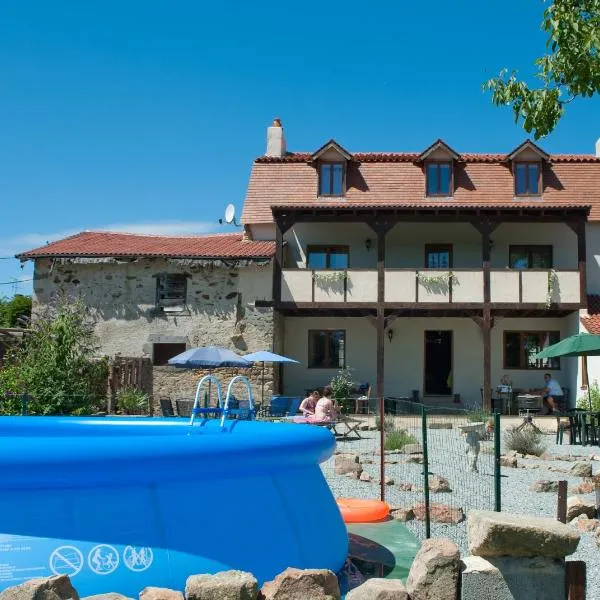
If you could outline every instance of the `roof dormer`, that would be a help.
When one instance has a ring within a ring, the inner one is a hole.
[[[538,146],[529,140],[526,140],[506,156],[506,161],[510,163],[513,174],[514,182],[514,193],[516,197],[538,197],[542,195],[543,186],[542,173],[544,162],[549,162],[549,155]]]
[[[454,164],[460,157],[453,149],[440,139],[439,139],[418,156],[417,162],[423,163],[425,178],[425,195],[428,197],[452,197],[454,192]]]
[[[318,196],[331,197],[341,197],[345,196],[346,190],[346,183],[347,165],[353,159],[352,155],[336,142],[332,139],[325,144],[311,155],[311,161],[317,169],[318,173]]]

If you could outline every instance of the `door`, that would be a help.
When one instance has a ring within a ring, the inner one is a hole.
[[[424,395],[451,395],[453,387],[452,362],[452,331],[425,331],[425,357],[424,390]]]

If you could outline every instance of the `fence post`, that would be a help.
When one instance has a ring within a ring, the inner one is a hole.
[[[499,512],[501,511],[501,473],[500,450],[500,437],[501,433],[500,422],[500,414],[497,412],[494,413],[494,456],[495,460],[494,477],[494,495],[495,499],[494,504],[494,511]]]
[[[22,403],[21,412],[22,416],[26,416],[27,414],[28,394],[26,391],[22,396]]]
[[[422,419],[422,433],[423,455],[424,492],[425,510],[425,532],[426,538],[430,538],[431,534],[430,529],[430,510],[429,483],[428,478],[429,474],[428,461],[427,425],[427,411],[425,405],[422,405],[421,409]]]
[[[557,510],[557,520],[562,523],[566,523],[567,519],[567,501],[568,483],[565,479],[558,482]]]

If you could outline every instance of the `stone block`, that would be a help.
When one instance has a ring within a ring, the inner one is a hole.
[[[255,577],[250,573],[234,570],[230,570],[217,573],[213,575],[208,574],[194,575],[187,578],[185,589],[185,600],[256,600],[258,595],[258,583]]]
[[[469,549],[472,555],[487,557],[509,556],[514,557],[522,557],[543,556],[553,558],[561,558],[574,552],[577,548],[581,535],[571,527],[549,518],[474,510],[468,514],[467,530]]]
[[[461,600],[532,600],[537,598],[547,600],[565,600],[565,560],[540,557],[521,558],[501,557],[487,559],[479,556],[470,556],[463,559],[463,568],[461,580]]]
[[[184,600],[182,592],[168,588],[154,587],[145,587],[139,594],[139,600]]]
[[[350,591],[346,596],[346,600],[410,600],[406,589],[401,580],[397,579],[373,578],[368,580],[364,583]]]
[[[338,581],[336,576],[331,570],[309,569],[302,570],[294,568],[288,568],[277,576],[273,581],[266,582],[261,589],[261,600],[340,600],[341,596]]]
[[[460,567],[460,553],[458,547],[449,538],[441,538],[437,539],[428,539],[424,541],[412,564],[407,580],[406,587],[411,600],[452,600],[457,597],[458,583]]]
[[[570,496],[567,500],[567,511],[566,516],[568,522],[583,514],[590,518],[594,518],[596,513],[595,503],[591,501],[588,501],[579,496]]]
[[[575,476],[584,477],[592,477],[592,466],[591,462],[575,462],[572,466],[570,470],[570,474]]]
[[[337,475],[346,475],[350,473],[354,475],[358,478],[362,472],[362,468],[359,455],[353,454],[339,454],[335,456],[335,461],[334,470]]]
[[[113,592],[107,592],[107,593],[88,596],[80,600],[133,600],[133,599],[119,593]]]
[[[465,517],[464,512],[461,508],[456,508],[437,503],[430,503],[430,518],[432,522],[457,524],[463,521]],[[426,512],[425,503],[421,502],[412,507],[416,520],[425,520]]]
[[[79,596],[67,575],[59,575],[46,578],[32,579],[22,584],[8,588],[0,593],[0,600],[79,600]]]

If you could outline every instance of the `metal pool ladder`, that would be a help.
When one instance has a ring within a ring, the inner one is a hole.
[[[222,391],[220,381],[214,376],[209,374],[201,378],[198,384],[192,411],[191,410],[190,426],[193,426],[196,415],[219,412],[223,412]],[[218,408],[202,408],[198,406],[201,390],[206,382],[208,382],[210,386],[213,382],[216,385],[218,401]],[[228,394],[229,396],[229,389]]]
[[[227,416],[231,414],[241,414],[243,409],[233,409],[229,408],[229,403],[233,386],[238,381],[239,381],[245,384],[248,395],[249,410],[248,415],[250,420],[254,420],[255,416],[254,404],[251,385],[247,377],[239,375],[232,378],[228,386],[226,396],[225,403],[221,419],[221,428],[223,428]]]

